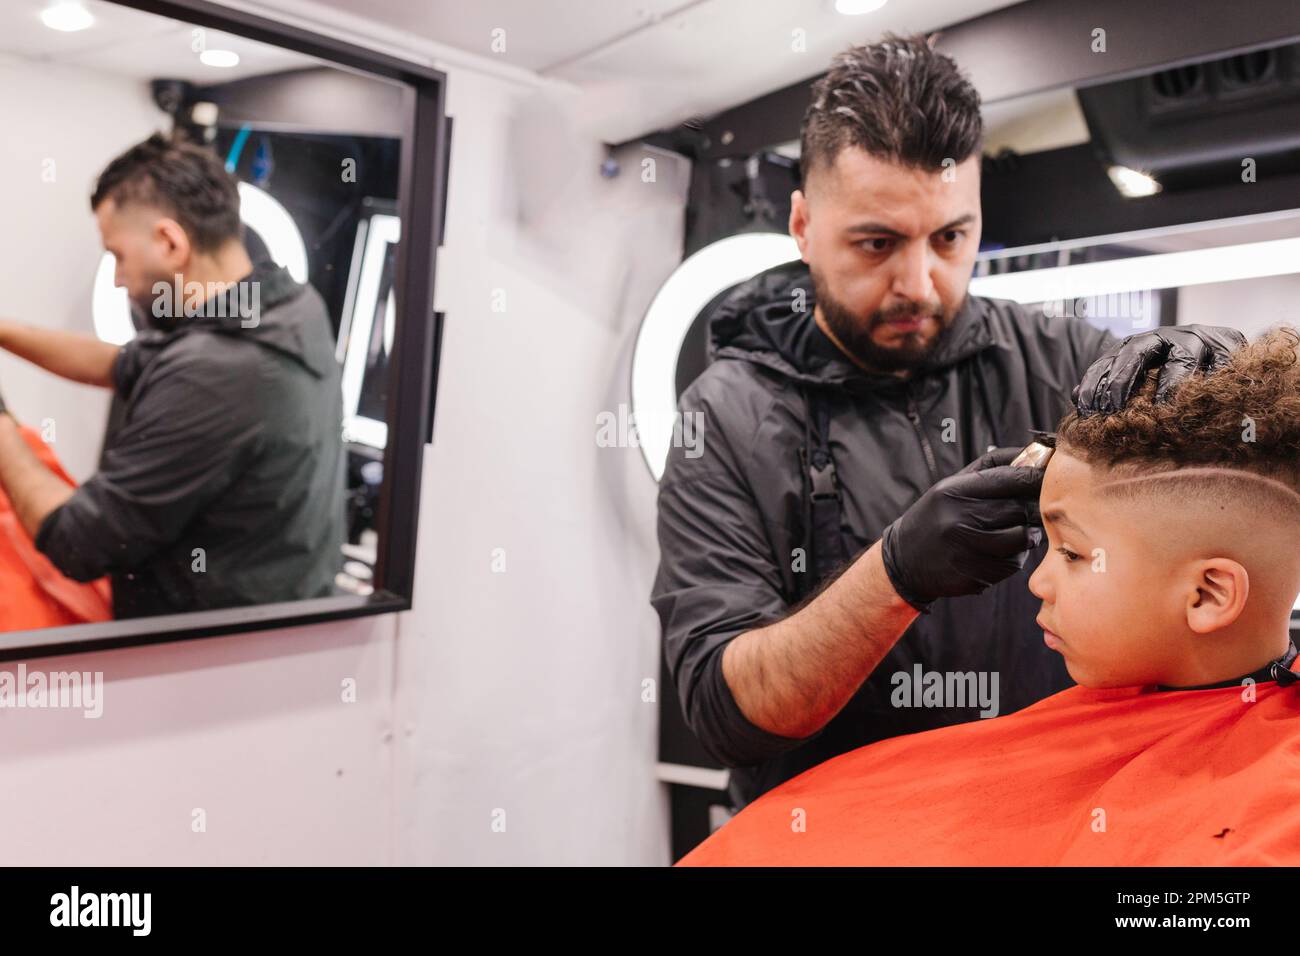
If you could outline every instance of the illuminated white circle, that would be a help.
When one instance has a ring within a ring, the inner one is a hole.
[[[246,225],[261,237],[273,261],[285,267],[296,282],[305,283],[308,278],[308,260],[304,240],[292,217],[283,205],[262,189],[242,181],[238,185],[241,204],[241,217]]]
[[[286,268],[296,282],[305,283],[308,277],[307,251],[302,236],[293,219],[284,206],[262,189],[242,181],[238,185],[242,221],[262,239],[272,260]],[[95,277],[92,298],[92,315],[96,334],[103,341],[119,346],[135,337],[126,289],[113,287],[115,264],[112,254],[105,253],[100,262]]]
[[[683,342],[699,312],[721,291],[767,269],[800,258],[796,242],[788,235],[772,233],[745,233],[712,243],[685,260],[671,275],[653,299],[640,328],[634,349],[631,378],[632,413],[639,445],[656,482],[661,478],[673,436],[673,425],[677,410],[676,369]]]

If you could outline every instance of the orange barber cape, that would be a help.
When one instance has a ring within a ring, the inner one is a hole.
[[[4,632],[107,620],[112,617],[110,584],[106,578],[83,584],[67,578],[38,551],[14,513],[8,496],[0,488],[0,631]],[[63,469],[53,452],[42,440],[34,429],[20,425],[20,433],[40,460],[71,487],[77,484]]]
[[[1263,684],[1194,691],[1069,688],[1016,713],[881,741],[826,761],[756,799],[677,864],[684,866],[979,866],[1300,865],[1300,685]]]

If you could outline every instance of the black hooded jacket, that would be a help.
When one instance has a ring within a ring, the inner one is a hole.
[[[114,617],[125,618],[331,595],[344,541],[344,456],[341,437],[342,394],[331,326],[323,300],[312,286],[296,283],[282,267],[258,265],[247,281],[258,283],[256,316],[245,318],[237,312],[239,297],[230,293],[229,308],[179,320],[170,331],[144,330],[119,351],[111,375],[124,408],[123,421],[107,438],[100,470],[43,521],[34,542],[66,576],[83,581],[112,574]]]
[[[1078,318],[1049,319],[1008,301],[969,297],[929,364],[908,379],[866,373],[850,362],[813,322],[813,289],[806,264],[796,261],[766,271],[735,288],[715,310],[710,323],[709,366],[684,392],[678,405],[682,414],[701,413],[699,448],[672,447],[659,491],[658,536],[662,557],[650,600],[660,618],[667,661],[687,723],[710,754],[731,770],[731,796],[737,807],[822,761],[874,741],[978,718],[981,707],[892,707],[896,672],[996,672],[999,714],[1016,711],[1071,684],[1059,655],[1045,647],[1035,620],[1040,604],[1026,585],[1046,550],[1045,542],[1031,554],[1022,571],[977,596],[940,599],[914,622],[842,710],[821,730],[805,739],[784,738],[755,726],[741,713],[721,672],[722,650],[733,637],[783,618],[808,590],[807,574],[796,572],[795,550],[806,547],[805,477],[798,452],[806,443],[804,389],[814,391],[829,413],[829,447],[838,475],[842,500],[840,534],[850,560],[868,548],[925,490],[995,446],[1026,445],[1030,429],[1052,430],[1071,407],[1071,393],[1085,369],[1117,339]]]

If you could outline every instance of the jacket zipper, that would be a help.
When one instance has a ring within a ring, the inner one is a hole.
[[[907,402],[907,415],[913,426],[921,445],[931,477],[931,484],[937,483],[939,477],[934,453],[929,441],[922,428],[919,410],[912,393],[910,383],[906,386]]]

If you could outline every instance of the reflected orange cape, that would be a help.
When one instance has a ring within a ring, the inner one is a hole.
[[[1152,688],[1090,689],[1074,686],[1016,713],[882,741],[831,759],[761,796],[680,861],[682,866],[973,865],[1300,865],[1300,685],[1263,684],[1196,691],[1156,691]]]
[[[111,618],[111,593],[108,578],[84,584],[68,579],[38,551],[14,513],[8,496],[0,488],[0,631],[11,631],[107,620]],[[41,461],[71,487],[76,483],[65,471],[52,451],[32,428],[20,426],[20,433]]]

